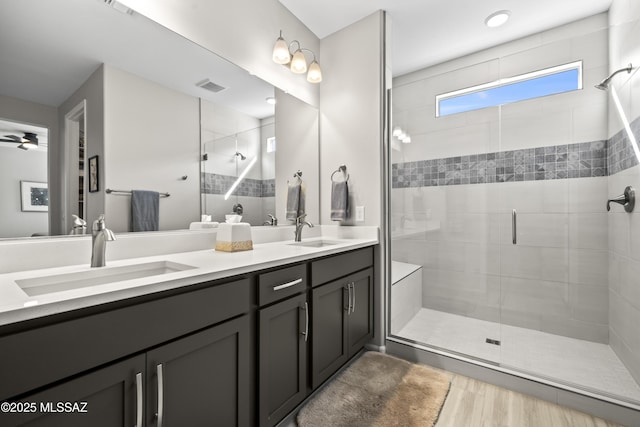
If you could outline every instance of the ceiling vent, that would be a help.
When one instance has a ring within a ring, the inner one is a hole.
[[[196,84],[198,85],[197,86],[215,93],[219,92],[226,89],[225,87],[219,85],[212,82],[208,79],[206,79]]]

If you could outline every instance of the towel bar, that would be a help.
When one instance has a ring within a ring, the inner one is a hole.
[[[119,190],[111,189],[107,189],[104,191],[108,194],[127,195],[131,195],[133,191],[127,190]],[[159,193],[160,197],[170,197],[170,193]]]

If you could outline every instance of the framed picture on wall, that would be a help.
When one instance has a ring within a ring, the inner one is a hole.
[[[21,191],[21,203],[22,211],[27,212],[33,211],[34,212],[47,212],[48,210],[49,199],[48,190],[48,184],[42,182],[20,181]]]
[[[99,169],[98,160],[100,156],[96,155],[89,158],[88,163],[89,161],[89,166],[88,170],[89,178],[88,182],[89,192],[95,192],[99,191]]]

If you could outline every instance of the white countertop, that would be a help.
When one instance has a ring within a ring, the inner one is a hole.
[[[379,243],[377,234],[355,238],[338,238],[327,236],[303,239],[304,243],[319,240],[330,240],[339,243],[329,246],[317,247],[295,246],[291,240],[253,244],[254,250],[232,253],[216,251],[212,249],[109,261],[104,269],[160,261],[165,261],[187,265],[195,268],[158,275],[33,296],[29,297],[15,281],[93,270],[86,264],[7,273],[0,275],[0,326],[73,310],[204,282],[324,256],[373,245]]]

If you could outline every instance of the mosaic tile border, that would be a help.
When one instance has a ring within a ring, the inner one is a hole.
[[[261,180],[246,178],[239,184],[233,195],[252,197],[275,197],[275,179],[271,179]],[[201,175],[201,194],[225,194],[237,179],[235,176],[230,176],[212,173],[203,172]]]
[[[392,164],[392,188],[399,188],[488,183],[561,179],[582,177],[607,176],[607,154],[606,141],[591,142],[498,152]]]
[[[401,188],[508,182],[562,179],[609,176],[639,164],[626,131],[623,129],[608,140],[596,141],[508,151],[479,154],[392,164],[392,188]],[[640,141],[640,117],[630,125],[635,137]]]

